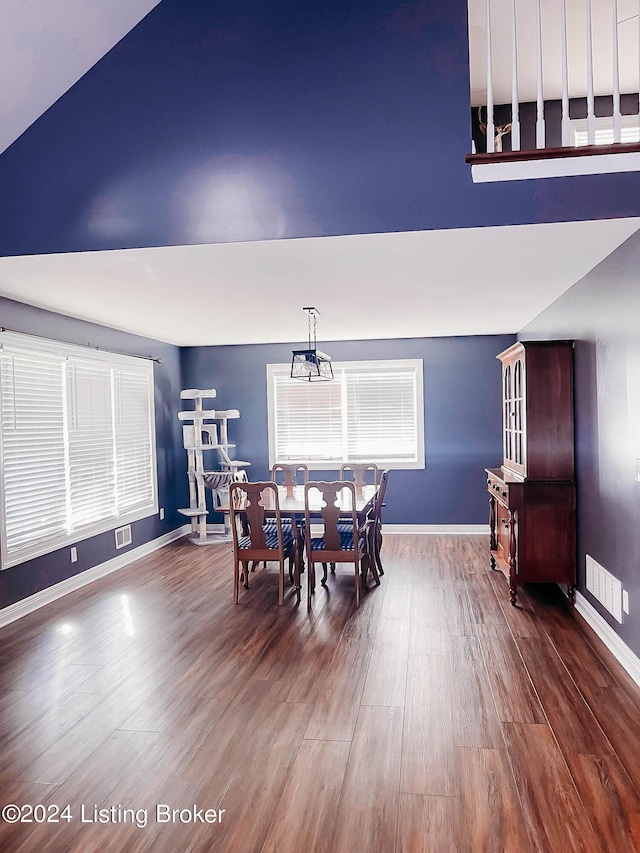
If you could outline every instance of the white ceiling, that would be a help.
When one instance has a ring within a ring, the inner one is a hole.
[[[319,309],[318,341],[382,338],[515,333],[601,261],[640,227],[640,218],[599,221],[301,239],[0,258],[0,295],[178,345],[205,345],[304,341],[308,324],[302,307],[312,305]]]

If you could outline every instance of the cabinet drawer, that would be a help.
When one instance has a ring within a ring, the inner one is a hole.
[[[497,500],[505,506],[509,506],[509,486],[503,481],[491,475],[488,475],[487,480],[487,488],[489,493],[495,496]]]

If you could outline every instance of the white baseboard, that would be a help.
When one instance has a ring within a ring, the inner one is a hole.
[[[474,525],[452,524],[453,525],[393,524],[383,523],[383,533],[404,534],[442,534],[465,535],[472,535],[479,534],[488,536],[490,532],[489,524]]]
[[[187,524],[157,538],[117,556],[103,563],[69,578],[4,608],[0,610],[0,627],[7,625],[38,609],[119,569],[141,558],[190,533],[191,527]]]
[[[576,591],[575,600],[575,609],[587,623],[636,683],[640,686],[640,660],[592,605],[580,592]]]

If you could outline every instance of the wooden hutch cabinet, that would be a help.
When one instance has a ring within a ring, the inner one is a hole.
[[[490,508],[490,560],[492,569],[500,569],[508,579],[511,604],[516,605],[517,587],[525,583],[538,582],[568,584],[569,599],[573,601],[576,576],[576,505],[574,469],[573,382],[573,341],[537,341],[516,343],[496,357],[502,362],[503,463],[500,469],[486,469]]]

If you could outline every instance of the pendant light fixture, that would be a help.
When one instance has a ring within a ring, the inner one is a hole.
[[[303,309],[308,315],[308,349],[293,350],[293,355],[291,369],[291,378],[300,379],[306,381],[317,381],[330,380],[334,379],[331,361],[331,357],[317,349],[316,334],[317,318],[319,311],[314,307],[304,307]]]

